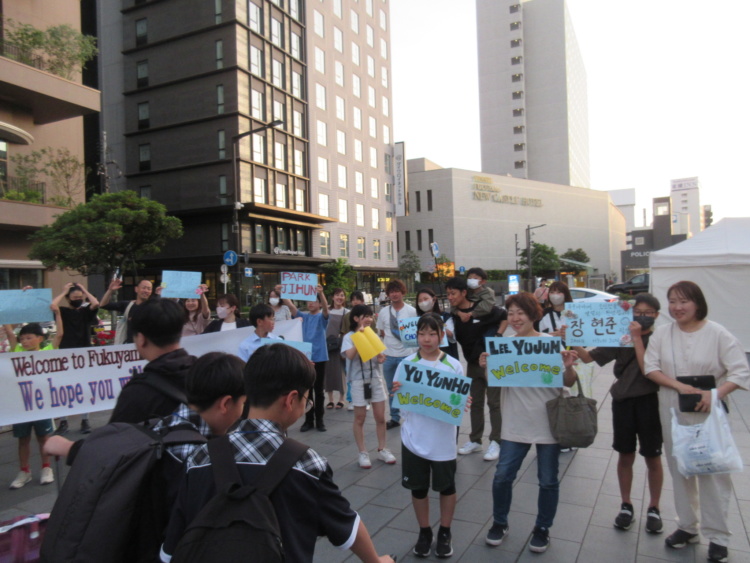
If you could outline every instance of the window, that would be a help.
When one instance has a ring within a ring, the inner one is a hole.
[[[337,169],[338,187],[343,189],[347,189],[347,169],[345,165],[338,164]]]
[[[361,162],[362,162],[363,158],[363,145],[361,140],[355,139],[354,142],[354,156],[356,161]]]
[[[290,50],[291,56],[297,59],[301,59],[301,39],[300,35],[292,31],[290,34]]]
[[[518,100],[523,98],[523,91],[515,91],[513,92],[512,93],[512,99],[514,100]]]
[[[262,163],[266,164],[266,140],[265,136],[258,134],[254,134],[252,137],[252,150],[253,156],[252,160],[256,162]]]
[[[251,44],[250,49],[250,72],[257,76],[264,77],[263,64],[263,55],[262,51]]]
[[[339,234],[339,257],[349,257],[349,238],[347,234]]]
[[[318,194],[318,214],[325,217],[329,217],[329,199],[328,195],[324,194]]]
[[[525,143],[518,143],[514,144],[514,151],[517,152],[525,150]]]
[[[366,241],[365,237],[358,237],[357,240],[357,257],[362,259],[366,258]]]
[[[267,234],[267,226],[258,224],[256,224],[255,227],[254,239],[255,247],[255,252],[262,253],[267,253],[269,250],[269,242]]]
[[[265,204],[267,200],[266,197],[266,180],[262,178],[257,178],[257,176],[254,180],[254,201],[257,203]]]
[[[287,193],[286,186],[277,182],[275,190],[275,203],[276,207],[285,208],[287,207]],[[281,247],[281,241],[277,241]]]
[[[145,129],[149,128],[150,124],[150,110],[148,102],[138,103],[138,129]]]
[[[514,65],[518,65],[522,63],[522,56],[516,56],[511,58],[511,64]]]
[[[136,42],[136,46],[145,45],[148,41],[148,24],[146,18],[143,18],[136,20],[135,25]]]
[[[389,116],[389,100],[386,96],[382,96],[382,112],[384,116]]]
[[[431,245],[434,241],[434,230],[432,229],[428,229],[428,244]]]
[[[390,130],[388,126],[387,125],[383,125],[383,142],[386,144],[390,144]]]
[[[286,123],[285,108],[283,101],[273,100],[273,119],[282,121]]]
[[[386,201],[392,203],[392,187],[390,183],[386,183],[385,186],[385,191],[384,196]]]
[[[149,82],[148,60],[138,61],[136,65],[137,83],[137,87],[140,88],[148,86]]]
[[[513,133],[516,134],[521,134],[524,132],[525,128],[522,124],[521,126],[514,126],[513,129]]]
[[[288,8],[290,16],[296,20],[299,20],[299,0],[288,0]]]
[[[222,69],[224,65],[223,62],[224,57],[223,56],[223,41],[218,39],[215,43],[215,49],[216,69]]]
[[[318,120],[317,123],[317,143],[323,146],[327,146],[327,126],[325,122]]]
[[[337,130],[337,151],[341,154],[346,154],[346,133],[340,130]]]
[[[319,83],[316,83],[316,106],[322,110],[326,110],[326,90],[324,86]]]
[[[141,198],[147,199],[151,199],[151,186],[142,186],[140,187],[139,188],[139,194]]]
[[[384,88],[388,88],[389,83],[388,76],[388,71],[386,67],[381,67],[381,83]]]
[[[422,251],[422,231],[420,230],[416,230],[417,245],[417,249],[418,251]]]
[[[433,203],[432,190],[428,188],[427,193],[427,211],[432,211],[433,209]]]
[[[271,43],[280,48],[284,48],[283,41],[283,28],[282,23],[278,20],[272,17],[271,20]]]
[[[364,227],[365,223],[364,214],[364,206],[361,204],[356,204],[355,208],[356,214],[356,225],[362,227]]]
[[[339,222],[344,223],[348,223],[348,206],[347,201],[343,199],[339,199]]]
[[[328,161],[323,157],[318,157],[318,181],[328,183]]]
[[[406,231],[404,232],[405,238],[405,250],[410,252],[411,248],[411,240],[410,231]]]
[[[522,108],[517,108],[513,109],[513,116],[516,117],[520,117],[524,115],[524,109]]]
[[[139,146],[139,171],[147,171],[151,170],[151,159],[150,144],[143,144]]]
[[[226,136],[224,130],[219,130],[217,133],[218,157],[220,159],[226,158]]]
[[[261,8],[253,2],[248,2],[248,14],[249,26],[251,30],[259,34],[263,34],[262,23],[262,15]]]
[[[334,47],[337,52],[343,53],[343,33],[339,28],[334,26],[333,31],[334,43]]]
[[[282,227],[276,227],[275,232],[276,230],[276,245],[282,250],[288,250],[288,245],[287,230]]]
[[[385,58],[386,60],[388,57],[388,48],[386,40],[382,37],[380,40],[380,51],[381,57]]]
[[[366,11],[369,16],[373,16],[373,0],[366,0]]]
[[[216,89],[217,97],[217,114],[223,114],[225,110],[224,89],[224,85],[217,85]]]
[[[421,192],[419,191],[415,191],[415,196],[416,212],[421,212]]]
[[[369,25],[367,25],[366,28],[366,39],[368,46],[373,47],[374,47],[374,32],[373,28]]]
[[[386,31],[387,29],[387,22],[386,13],[381,9],[379,12],[379,23],[382,30]]]
[[[387,251],[387,260],[389,261],[393,261],[394,259],[394,248],[393,241],[387,241],[386,245]]]
[[[521,46],[522,42],[523,41],[519,38],[517,38],[512,40],[511,39],[510,44],[511,48],[516,48]]]
[[[359,77],[355,74],[353,74],[352,77],[352,87],[353,93],[355,97],[360,98],[361,96],[361,81]]]
[[[345,103],[344,99],[339,96],[335,96],[336,104],[336,117],[344,122],[346,120],[345,107]]]
[[[315,68],[318,72],[325,73],[325,55],[323,51],[319,47],[315,47],[314,56],[314,62]]]
[[[355,192],[362,194],[364,193],[364,177],[362,173],[356,170],[354,174],[355,176]]]
[[[368,86],[368,104],[369,106],[374,108],[376,105],[376,95],[375,90],[372,86]]]
[[[377,122],[375,118],[371,116],[368,117],[369,134],[371,137],[376,138],[377,136]]]
[[[301,150],[295,149],[294,152],[294,173],[299,176],[304,176],[304,155]]]
[[[275,142],[274,145],[274,166],[278,169],[286,170],[286,147],[283,143]]]
[[[360,109],[354,106],[353,111],[353,123],[355,128],[359,130],[363,129],[362,128],[362,113]]]
[[[320,254],[323,256],[330,256],[331,249],[330,246],[330,232],[324,231],[320,231],[319,238],[319,242]]]
[[[373,254],[372,258],[375,260],[380,260],[381,258],[380,241],[379,239],[375,239],[374,241],[373,239]]]
[[[377,230],[380,228],[379,221],[379,210],[376,208],[372,208],[371,211],[371,217],[372,229]]]
[[[645,237],[635,237],[635,245],[638,246],[643,246],[645,243]]]
[[[371,183],[371,197],[378,199],[379,195],[378,182],[376,178],[371,178],[370,185]]]
[[[386,211],[386,219],[385,228],[387,232],[393,232],[393,212],[389,211]]]
[[[351,53],[352,61],[355,65],[359,66],[360,64],[360,50],[358,45],[354,42],[352,42],[351,47]]]
[[[359,18],[357,12],[353,9],[351,10],[350,11],[350,24],[351,28],[355,33],[359,33]]]
[[[300,74],[293,70],[291,72],[291,80],[292,84],[291,91],[292,95],[298,98],[302,98],[302,82]]]
[[[302,117],[302,113],[295,110],[292,112],[293,134],[299,137],[302,137],[304,132],[303,129]]]
[[[335,83],[340,86],[343,87],[345,83],[344,76],[344,69],[343,65],[340,61],[336,61],[334,67],[335,77],[334,75]]]
[[[225,175],[218,175],[219,190],[220,200],[220,204],[225,205],[227,202],[227,184]]]
[[[263,121],[265,121],[264,101],[264,97],[262,93],[258,91],[253,89],[251,92],[251,114],[253,118]]]
[[[523,161],[515,161],[514,165],[515,169],[522,169],[526,167],[526,161],[522,160]]]
[[[514,4],[516,5],[511,5],[509,9],[510,13],[515,13],[519,12],[520,8],[520,4]]]
[[[222,0],[215,0],[215,24],[218,24],[222,22]]]
[[[523,78],[523,74],[522,73],[512,74],[512,82],[521,82]]]
[[[227,251],[229,248],[229,243],[230,231],[228,223],[221,223],[221,245],[222,251]]]
[[[519,21],[515,21],[517,22],[511,22],[510,25],[510,30],[512,31],[519,30],[521,27],[521,22]]]
[[[374,168],[377,168],[377,151],[375,147],[370,147],[369,151],[370,157],[370,166]]]
[[[273,58],[272,63],[272,84],[280,88],[284,88],[284,63]]]
[[[314,30],[315,34],[322,38],[325,36],[324,29],[324,17],[321,13],[314,9]]]

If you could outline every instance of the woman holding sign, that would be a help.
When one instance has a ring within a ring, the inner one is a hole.
[[[543,333],[548,333],[553,336],[559,336],[564,338],[565,334],[561,317],[563,311],[566,303],[572,303],[573,299],[566,283],[559,281],[555,281],[549,287],[548,300],[551,305],[544,310],[538,325],[538,330]]]
[[[558,466],[560,447],[551,433],[546,404],[560,395],[560,388],[544,387],[503,387],[501,395],[501,411],[503,415],[503,424],[501,432],[500,454],[493,483],[493,524],[486,537],[486,543],[496,547],[503,542],[509,531],[508,518],[512,497],[512,486],[521,465],[532,445],[536,445],[539,482],[538,512],[529,547],[532,552],[539,553],[546,551],[550,544],[549,529],[553,524],[557,509],[559,493]],[[515,337],[537,337],[546,336],[534,330],[534,323],[542,317],[542,309],[531,293],[521,293],[506,298],[509,325],[515,332]],[[578,357],[575,351],[562,351],[564,371],[563,384],[568,387],[575,383],[577,375],[573,365]],[[480,358],[480,366],[486,367],[488,354],[484,352]]]

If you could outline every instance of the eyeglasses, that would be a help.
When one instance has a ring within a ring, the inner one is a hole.
[[[658,312],[654,310],[635,310],[634,309],[633,314],[637,316],[641,316],[656,317],[658,314]]]
[[[304,412],[306,413],[309,412],[312,408],[314,404],[314,400],[310,398],[308,393],[308,396],[303,398],[306,400]]]

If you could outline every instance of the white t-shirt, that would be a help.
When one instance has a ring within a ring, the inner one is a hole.
[[[382,366],[377,360],[377,356],[366,362],[362,362],[358,354],[351,361],[346,357],[345,352],[355,347],[352,338],[353,332],[349,332],[344,337],[342,341],[341,352],[341,357],[347,360],[346,374],[348,382],[359,380],[373,380],[382,379]]]
[[[456,442],[458,427],[452,424],[434,419],[417,413],[401,410],[401,434],[402,444],[413,453],[425,459],[433,461],[449,461],[457,458],[457,447]],[[414,362],[429,367],[433,367],[454,372],[459,375],[464,375],[463,369],[459,361],[447,354],[443,354],[443,358],[433,361],[428,361],[423,358],[417,359],[417,353],[412,353],[401,362]]]
[[[561,312],[551,310],[544,314],[539,323],[539,332],[546,333],[550,333],[560,329],[562,325],[567,323],[562,320]],[[552,316],[554,316],[554,325],[552,320]]]
[[[237,328],[237,323],[235,322],[232,323],[224,322],[221,325],[221,331],[233,330]]]
[[[413,348],[406,346],[401,342],[400,337],[395,336],[391,330],[390,321],[392,313],[395,313],[397,320],[416,317],[417,313],[415,308],[405,303],[403,307],[397,311],[393,309],[392,305],[384,308],[379,312],[376,328],[384,333],[383,341],[386,346],[385,355],[393,357],[405,357],[412,353]]]

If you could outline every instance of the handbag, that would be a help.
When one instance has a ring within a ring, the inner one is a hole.
[[[585,397],[580,381],[576,379],[579,395],[574,397],[563,397],[563,389],[560,390],[560,396],[547,402],[546,407],[552,435],[562,448],[569,448],[573,447],[582,448],[588,447],[593,443],[597,433],[597,412],[596,407],[597,403],[595,399]]]
[[[672,454],[676,460],[678,471],[685,477],[700,475],[729,473],[743,471],[743,461],[732,436],[727,416],[720,400],[716,389],[711,389],[712,399],[711,411],[703,423],[691,425],[680,425],[674,408],[670,408],[672,417],[672,439],[673,443]]]

